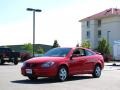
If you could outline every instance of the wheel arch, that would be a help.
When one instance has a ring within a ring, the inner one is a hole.
[[[102,71],[102,65],[100,63],[96,63],[95,66],[96,68],[96,66],[100,66],[100,67]]]
[[[58,71],[61,67],[65,67],[67,69],[68,75],[69,73],[69,69],[67,65],[65,64],[61,64],[60,66],[59,64]]]

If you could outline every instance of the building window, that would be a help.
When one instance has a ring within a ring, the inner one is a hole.
[[[101,27],[101,20],[98,20],[98,27]]]
[[[90,26],[90,21],[87,21],[87,28],[91,27]]]
[[[90,31],[87,31],[86,34],[87,38],[90,38]]]
[[[101,38],[101,30],[98,30],[98,38]]]

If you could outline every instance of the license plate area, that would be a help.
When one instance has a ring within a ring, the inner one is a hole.
[[[32,69],[26,69],[26,74],[32,74]]]

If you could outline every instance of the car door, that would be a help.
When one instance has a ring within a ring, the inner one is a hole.
[[[83,73],[89,73],[93,71],[94,67],[94,62],[95,60],[94,53],[88,50],[84,50],[85,52],[84,60],[85,60],[83,64],[82,70],[83,68]]]
[[[83,67],[84,58],[81,57],[85,56],[81,54],[81,50],[82,49],[78,48],[74,50],[72,56],[72,57],[69,63],[69,67],[71,74],[78,74],[83,72],[82,65]]]

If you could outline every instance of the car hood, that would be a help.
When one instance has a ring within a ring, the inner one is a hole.
[[[60,61],[66,58],[64,57],[34,57],[36,58],[32,58],[26,61],[28,63],[40,63],[50,61],[54,61],[55,62]]]

